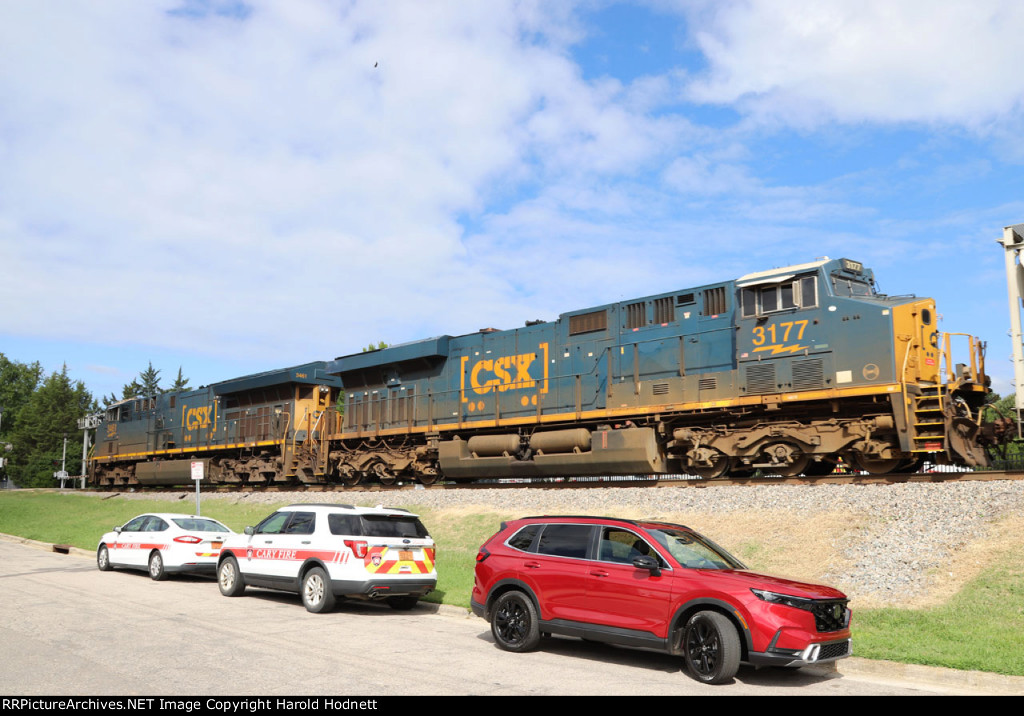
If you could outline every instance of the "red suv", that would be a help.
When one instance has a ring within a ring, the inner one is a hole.
[[[702,683],[720,683],[734,678],[740,663],[794,667],[837,660],[850,655],[850,614],[846,595],[832,588],[753,573],[719,546],[689,528],[676,524],[595,517],[545,517],[524,518],[508,522],[478,550],[472,604],[474,613],[488,620],[496,643],[504,650],[519,652],[536,648],[542,635],[558,634],[683,655],[688,673]]]

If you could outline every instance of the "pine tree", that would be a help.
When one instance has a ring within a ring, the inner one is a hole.
[[[19,410],[27,403],[33,392],[39,384],[43,373],[41,365],[37,362],[27,364],[9,360],[4,354],[0,353],[0,443],[4,443],[2,436],[13,431],[17,423]]]
[[[183,376],[182,368],[179,365],[179,369],[177,377],[174,382],[166,392],[179,392],[189,390],[189,380]]]
[[[65,365],[60,372],[55,372],[46,378],[34,392],[19,412],[17,425],[10,437],[12,448],[8,473],[22,487],[54,486],[53,473],[60,467],[66,435],[71,446],[77,444],[81,437],[77,424],[77,420],[98,407],[82,381],[72,382]],[[66,469],[71,474],[81,473],[81,460],[79,451],[70,449],[67,456]]]
[[[163,392],[160,387],[160,370],[154,368],[151,361],[150,361],[146,370],[139,374],[138,381],[141,388],[140,397],[150,397],[158,395]]]

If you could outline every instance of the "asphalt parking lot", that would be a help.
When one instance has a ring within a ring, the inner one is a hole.
[[[69,694],[127,696],[163,694],[256,696],[267,695],[368,696],[429,695],[527,696],[532,695],[926,695],[957,693],[1012,693],[1024,680],[972,684],[960,679],[948,683],[894,680],[892,671],[862,675],[811,669],[789,672],[743,667],[733,683],[712,687],[696,683],[682,672],[680,660],[664,655],[557,638],[545,640],[540,651],[519,655],[506,653],[494,646],[487,623],[461,610],[423,606],[404,614],[376,604],[344,603],[328,615],[309,614],[295,595],[250,589],[246,597],[223,598],[212,579],[185,576],[155,583],[143,572],[99,572],[90,554],[46,552],[47,545],[30,546],[0,539],[0,595],[5,615],[0,631],[6,662],[0,674],[0,691],[5,695]]]

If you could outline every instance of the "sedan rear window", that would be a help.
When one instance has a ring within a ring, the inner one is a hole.
[[[226,527],[220,523],[210,519],[196,518],[175,518],[171,520],[180,528],[187,531],[210,532],[219,532],[228,531]]]

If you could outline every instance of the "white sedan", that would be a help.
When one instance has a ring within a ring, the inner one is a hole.
[[[223,542],[233,531],[221,523],[208,517],[169,513],[148,513],[136,517],[102,536],[97,549],[97,567],[104,572],[116,567],[147,570],[153,580],[163,580],[172,572],[202,572],[214,574]]]

